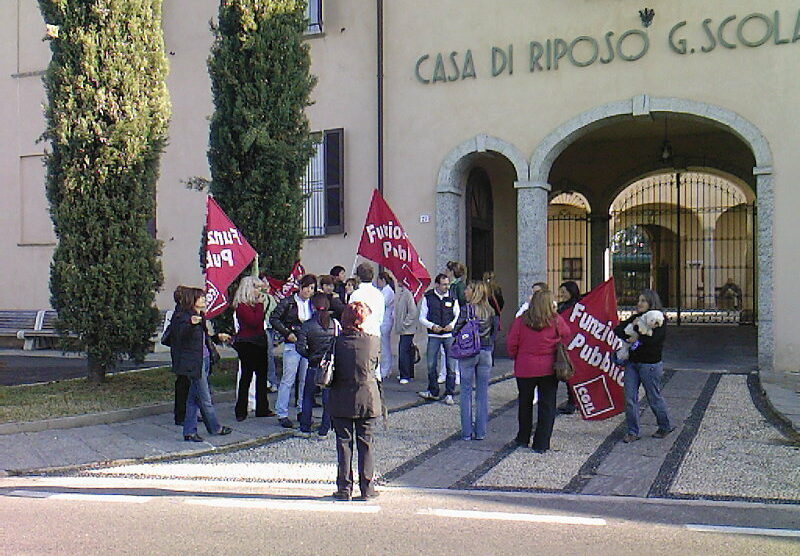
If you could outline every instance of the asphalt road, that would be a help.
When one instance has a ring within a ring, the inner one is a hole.
[[[655,501],[632,498],[401,489],[384,489],[380,497],[372,502],[333,502],[327,488],[293,485],[286,487],[224,482],[97,480],[82,478],[1,479],[0,484],[0,552],[7,554],[77,553],[82,554],[173,554],[178,553],[301,554],[591,554],[800,554],[800,506],[692,501]]]

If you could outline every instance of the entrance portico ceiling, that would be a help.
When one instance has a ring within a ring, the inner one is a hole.
[[[755,191],[755,179],[753,172],[755,160],[751,151],[740,138],[706,121],[669,115],[667,121],[667,136],[674,154],[673,158],[666,161],[661,159],[660,155],[665,136],[665,114],[655,114],[653,118],[624,118],[591,131],[568,146],[553,163],[549,179],[555,190],[570,189],[581,192],[589,198],[594,210],[605,210],[618,192],[633,180],[657,171],[671,172],[675,169],[706,169],[737,178]]]

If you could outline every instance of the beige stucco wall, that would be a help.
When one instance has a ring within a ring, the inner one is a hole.
[[[800,42],[729,50],[718,46],[711,53],[698,52],[705,40],[700,22],[708,16],[716,24],[729,15],[743,16],[754,11],[752,0],[705,1],[700,10],[694,0],[657,3],[648,54],[634,63],[619,60],[578,69],[563,59],[559,71],[528,72],[528,42],[560,37],[568,41],[585,34],[603,41],[605,32],[642,29],[637,12],[642,6],[616,0],[504,0],[498,3],[481,0],[385,1],[385,195],[434,275],[435,271],[435,190],[440,165],[450,151],[467,139],[483,133],[503,139],[529,157],[543,138],[564,122],[593,107],[643,94],[690,99],[731,110],[757,127],[769,142],[774,160],[775,208],[775,300],[791,299],[800,264],[793,244],[800,199],[793,186],[800,169],[796,152],[800,131],[794,124],[800,93],[795,73],[800,52]],[[0,225],[0,247],[7,260],[22,261],[0,289],[0,308],[47,307],[47,277],[52,246],[20,246],[24,235],[48,242],[47,214],[30,162],[19,157],[42,153],[35,141],[43,126],[39,105],[43,97],[39,76],[15,78],[14,74],[45,69],[47,46],[37,40],[44,32],[33,0],[0,1],[0,43],[7,54],[0,58],[0,118],[9,125],[0,126],[0,202],[5,209]],[[314,73],[320,78],[309,113],[313,129],[345,128],[346,235],[307,241],[302,256],[309,271],[324,272],[334,264],[351,265],[371,190],[376,185],[375,2],[363,0],[325,2],[325,35],[311,39]],[[170,143],[164,155],[158,197],[158,235],[164,242],[165,291],[157,298],[161,306],[169,305],[169,291],[177,282],[200,283],[197,248],[203,215],[203,195],[186,189],[180,181],[195,175],[208,176],[206,153],[211,100],[205,63],[211,39],[208,23],[217,10],[217,0],[167,0],[164,5],[166,41],[171,69],[169,81],[173,105]],[[414,64],[424,53],[432,56],[425,67],[430,78],[436,53],[464,52],[471,48],[478,78],[423,85],[414,76]],[[775,324],[778,368],[792,368],[800,357],[800,326],[787,303],[776,303]],[[792,36],[799,6],[790,0],[759,2],[762,13],[781,12],[781,36]],[[514,74],[490,75],[491,46],[505,47],[514,44]],[[666,37],[674,22],[689,21],[680,34],[699,50],[694,54],[679,55],[669,49]],[[506,253],[498,255],[509,272],[515,272]],[[496,199],[513,199],[516,192],[503,190]],[[420,223],[421,214],[431,215],[430,223]],[[726,35],[735,36],[735,22]]]

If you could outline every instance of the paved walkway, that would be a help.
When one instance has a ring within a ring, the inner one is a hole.
[[[641,441],[627,445],[620,442],[625,431],[622,415],[600,422],[583,421],[576,415],[557,418],[552,450],[542,457],[510,443],[516,429],[516,388],[513,380],[507,380],[513,363],[505,358],[497,361],[491,393],[491,417],[486,441],[466,442],[459,440],[458,406],[421,402],[414,392],[424,388],[422,380],[403,387],[393,380],[386,382],[386,400],[392,414],[389,429],[377,434],[380,473],[388,484],[442,488],[519,490],[660,497],[700,497],[800,501],[800,449],[787,429],[784,436],[763,416],[771,409],[757,390],[757,376],[751,371],[756,352],[745,343],[739,350],[727,350],[728,358],[709,359],[715,350],[707,348],[705,357],[696,355],[703,343],[713,347],[712,331],[697,326],[698,330],[673,328],[664,363],[670,369],[664,391],[677,431],[663,441],[648,437],[656,425],[649,410],[643,411]],[[240,424],[234,421],[230,393],[216,403],[223,423],[233,427],[234,433],[224,437],[208,436],[204,444],[185,443],[167,405],[159,413],[107,424],[97,417],[96,423],[72,428],[0,435],[0,470],[18,473],[39,471],[67,472],[83,466],[85,473],[230,478],[275,481],[329,481],[336,461],[331,439],[321,443],[292,437],[291,432],[279,427],[275,418],[249,418]],[[727,330],[744,339],[750,330],[740,327]],[[796,400],[786,402],[798,408]]]

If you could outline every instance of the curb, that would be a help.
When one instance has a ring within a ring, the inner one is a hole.
[[[174,402],[165,402],[152,405],[106,412],[55,418],[46,420],[17,423],[9,423],[0,425],[0,436],[12,434],[40,432],[50,430],[58,430],[121,422],[148,416],[168,413],[173,410]],[[213,394],[216,402],[228,402],[235,401],[235,391],[226,391]]]
[[[74,465],[27,469],[16,469],[0,470],[0,476],[54,475],[79,472],[88,470],[126,465],[154,463],[192,458],[212,454],[225,453],[264,445],[293,436],[295,429],[276,432],[266,436],[253,438],[220,446],[213,446],[206,448],[161,454],[154,456],[146,456],[139,458],[129,458]],[[406,403],[391,409],[387,413],[391,414],[432,403],[427,400],[419,400]],[[490,379],[490,386],[514,377],[513,373],[507,373]],[[235,400],[235,391],[220,393],[217,401],[227,401],[222,399],[223,395],[230,397],[230,401]],[[84,417],[95,417],[132,411],[134,410],[120,410],[122,411],[88,415]],[[166,412],[172,411],[172,403],[144,408],[137,408],[152,410],[166,405]]]
[[[753,403],[762,415],[782,434],[787,438],[794,442],[800,442],[800,432],[791,419],[778,409],[774,405],[762,381],[759,373],[753,373],[748,376],[747,383]],[[781,388],[778,386],[770,385],[770,387]]]
[[[74,473],[88,470],[127,465],[155,463],[198,457],[205,455],[223,453],[263,445],[291,436],[292,431],[281,431],[262,437],[258,437],[225,445],[186,451],[167,453],[154,456],[146,456],[139,458],[128,458],[83,464],[30,469],[0,471],[7,476],[54,475],[59,475],[67,473]]]

